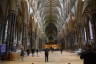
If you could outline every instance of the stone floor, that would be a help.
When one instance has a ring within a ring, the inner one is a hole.
[[[56,51],[52,53],[51,51],[49,54],[49,62],[47,62],[45,63],[44,58],[44,52],[39,52],[39,54],[37,57],[36,53],[34,57],[30,56],[25,56],[23,61],[22,62],[19,58],[17,61],[10,61],[0,62],[0,64],[32,64],[32,63],[36,64],[69,64],[67,63],[76,64],[83,64],[82,60],[80,60],[79,56],[73,53],[64,51],[63,51],[62,55],[59,51]]]

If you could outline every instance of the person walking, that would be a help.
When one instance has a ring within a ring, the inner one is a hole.
[[[45,52],[45,62],[48,62],[49,52],[49,51],[46,47]]]

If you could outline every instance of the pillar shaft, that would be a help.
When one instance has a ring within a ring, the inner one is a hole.
[[[86,19],[85,22],[85,28],[86,34],[87,44],[89,42],[90,38],[90,31],[89,22],[89,18],[88,17],[84,18]]]
[[[94,42],[96,42],[96,13],[92,15],[92,24],[93,34]]]
[[[7,39],[8,49],[12,50],[13,43],[14,35],[15,26],[16,18],[16,14],[14,13],[9,13],[8,18],[8,26]]]

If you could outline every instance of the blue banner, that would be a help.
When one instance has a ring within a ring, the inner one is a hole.
[[[6,52],[6,44],[1,44],[0,47],[0,54],[2,54]]]

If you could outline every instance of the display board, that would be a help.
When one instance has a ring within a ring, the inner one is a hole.
[[[2,54],[6,52],[6,44],[0,44],[0,54]]]

